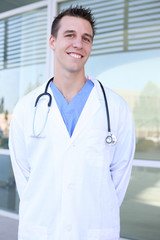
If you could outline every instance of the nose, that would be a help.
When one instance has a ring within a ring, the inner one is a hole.
[[[73,47],[78,49],[82,49],[83,46],[82,39],[77,37],[75,40],[74,38]]]

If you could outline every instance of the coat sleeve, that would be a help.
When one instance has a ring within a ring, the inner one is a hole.
[[[15,178],[18,192],[19,194],[20,199],[22,194],[22,193],[25,188],[26,185],[30,174],[30,170],[29,165],[26,158],[27,156],[26,152],[26,148],[24,134],[24,128],[22,120],[20,113],[17,112],[17,109],[16,109],[12,116],[11,124],[10,127],[9,142],[9,146],[11,161]],[[21,113],[22,115],[22,110]]]
[[[135,131],[132,116],[132,114],[129,108],[127,103],[124,102],[123,106],[121,106],[119,110],[118,127],[117,142],[116,147],[112,161],[110,165],[110,170],[113,183],[115,187],[118,200],[120,206],[124,198],[130,178],[132,166],[132,162],[134,157],[135,147]]]

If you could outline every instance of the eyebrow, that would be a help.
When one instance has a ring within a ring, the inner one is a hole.
[[[64,35],[70,33],[76,33],[76,31],[72,30],[66,30],[64,33]],[[85,33],[83,34],[88,37],[93,41],[93,36],[91,34]]]

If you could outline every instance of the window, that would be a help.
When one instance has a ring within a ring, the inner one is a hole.
[[[47,12],[46,8],[40,8],[32,11],[10,17],[6,19],[0,20],[0,42],[2,43],[0,49],[0,117],[0,148],[8,148],[7,139],[8,139],[9,125],[12,111],[18,99],[40,84],[45,80],[46,74],[46,63],[47,23]]]
[[[18,207],[19,201],[9,155],[8,144],[9,127],[13,109],[19,99],[40,84],[46,81],[46,63],[47,41],[47,7],[34,8],[32,10],[11,16],[0,20],[0,208],[9,211],[18,212]]]

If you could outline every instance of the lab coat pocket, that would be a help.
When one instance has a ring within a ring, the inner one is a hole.
[[[117,228],[111,228],[109,229],[93,229],[88,231],[88,236],[87,240],[118,240],[119,238],[119,232]]]
[[[107,131],[105,130],[107,129],[95,129],[91,131],[88,134],[88,139],[87,144],[88,148],[94,152],[94,151],[98,153],[99,151],[99,153],[104,152],[110,152],[108,153],[112,152],[113,153],[115,149],[116,143],[115,145],[109,144],[106,142],[106,138],[109,136]]]
[[[106,136],[106,131],[101,129],[94,129],[93,131],[89,132],[88,137],[87,146],[87,150],[86,157],[88,160],[88,164],[91,166],[100,167],[104,167],[105,164],[106,166],[106,161],[108,160],[110,156],[110,152],[112,149],[113,148],[109,148],[108,145],[105,140]]]
[[[20,224],[19,229],[18,240],[46,240],[48,239],[47,234],[48,236],[47,232],[47,228],[42,226],[37,226],[31,225],[27,223],[28,224],[22,223],[24,224]]]

